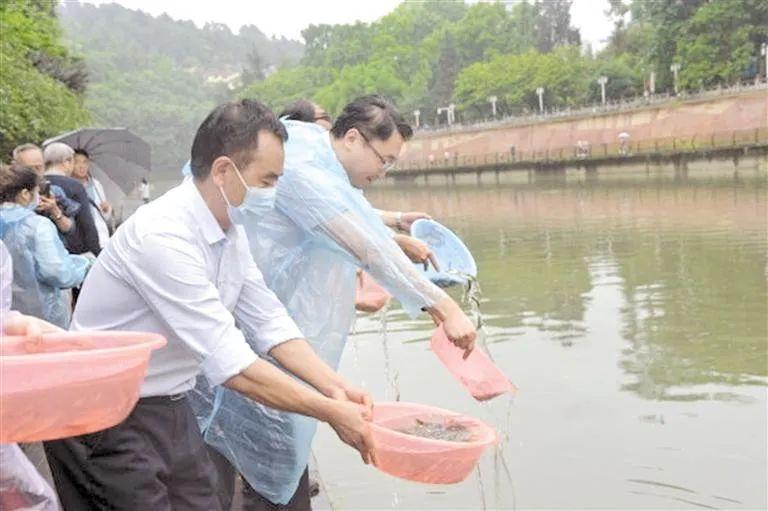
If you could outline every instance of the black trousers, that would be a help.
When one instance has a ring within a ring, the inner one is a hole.
[[[114,510],[119,511],[221,511],[216,491],[217,481],[216,469],[210,459],[193,413],[185,398],[163,396],[140,399],[136,407],[125,421],[111,428],[94,433],[45,443],[45,448],[58,494],[64,511]]]
[[[280,511],[311,511],[310,493],[308,469],[305,469],[295,493],[287,504],[275,504],[254,490],[243,477],[240,477],[242,484],[241,499],[236,498],[234,494],[237,487],[236,481],[239,475],[228,459],[209,446],[209,454],[217,470],[219,483],[218,494],[222,509],[226,511]],[[236,510],[232,509],[232,504],[241,500],[241,506],[237,506]]]

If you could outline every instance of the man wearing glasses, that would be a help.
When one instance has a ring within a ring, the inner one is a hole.
[[[318,124],[284,120],[288,135],[284,172],[277,186],[275,209],[245,227],[251,251],[267,283],[286,308],[320,358],[333,369],[338,366],[355,313],[356,270],[363,269],[392,294],[413,318],[426,311],[437,323],[442,323],[450,340],[468,353],[473,347],[476,333],[473,325],[453,299],[426,279],[399,247],[375,210],[360,191],[385,175],[395,165],[406,141],[412,136],[412,130],[390,102],[380,96],[364,96],[348,104],[328,132]],[[206,441],[237,468],[249,485],[246,509],[257,509],[310,510],[307,463],[317,422],[312,419],[259,406],[224,388],[217,389],[216,406],[202,412]],[[234,469],[220,466],[219,481],[231,481]]]

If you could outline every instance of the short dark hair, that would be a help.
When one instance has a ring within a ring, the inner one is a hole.
[[[311,123],[315,122],[315,104],[308,100],[304,99],[299,99],[286,107],[278,116],[278,118],[286,117],[291,120]]]
[[[22,190],[26,189],[32,191],[39,183],[39,177],[36,171],[31,168],[19,165],[12,165],[8,167],[4,167],[0,173],[0,202],[11,202],[15,201],[16,197]]]
[[[247,152],[258,147],[258,132],[265,129],[285,142],[288,136],[284,125],[278,121],[271,110],[258,101],[245,99],[235,102],[229,102],[218,106],[207,116],[198,129],[193,142],[191,152],[191,174],[198,179],[204,179],[209,175],[212,162],[221,156],[227,156],[233,159],[240,168],[247,166],[250,162]]]
[[[75,148],[74,150],[74,154],[83,156],[88,159],[90,160],[90,156],[88,152],[84,149],[80,148]]]
[[[404,140],[408,140],[414,135],[411,127],[397,110],[391,101],[380,95],[370,95],[357,98],[346,105],[332,127],[331,132],[335,138],[342,138],[350,129],[354,128],[370,138],[375,138],[387,141],[396,129]]]

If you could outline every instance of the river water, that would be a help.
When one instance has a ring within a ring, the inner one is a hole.
[[[526,178],[497,186],[396,186],[375,188],[366,194],[377,208],[426,211],[458,233],[472,250],[478,263],[488,350],[520,390],[513,401],[502,396],[484,405],[474,401],[446,371],[428,349],[432,324],[425,318],[409,319],[395,302],[387,315],[387,333],[384,346],[379,315],[359,315],[342,362],[342,373],[383,401],[399,392],[401,400],[429,404],[469,414],[495,425],[504,439],[499,449],[486,452],[478,471],[460,484],[449,486],[425,485],[398,480],[361,464],[356,452],[342,446],[328,427],[321,427],[314,449],[327,502],[315,506],[339,509],[689,509],[708,508],[760,509],[766,507],[766,391],[768,382],[766,173],[692,172],[685,176],[618,173],[565,174]]]

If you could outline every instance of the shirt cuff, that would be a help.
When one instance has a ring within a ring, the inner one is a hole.
[[[251,345],[255,347],[259,355],[266,355],[273,348],[278,345],[293,339],[303,339],[304,336],[293,320],[289,316],[285,315],[274,318],[259,324],[258,329],[245,328],[244,332]]]
[[[214,351],[201,363],[201,368],[211,386],[221,385],[232,377],[240,373],[253,363],[259,358],[248,345],[240,331],[233,326]]]

